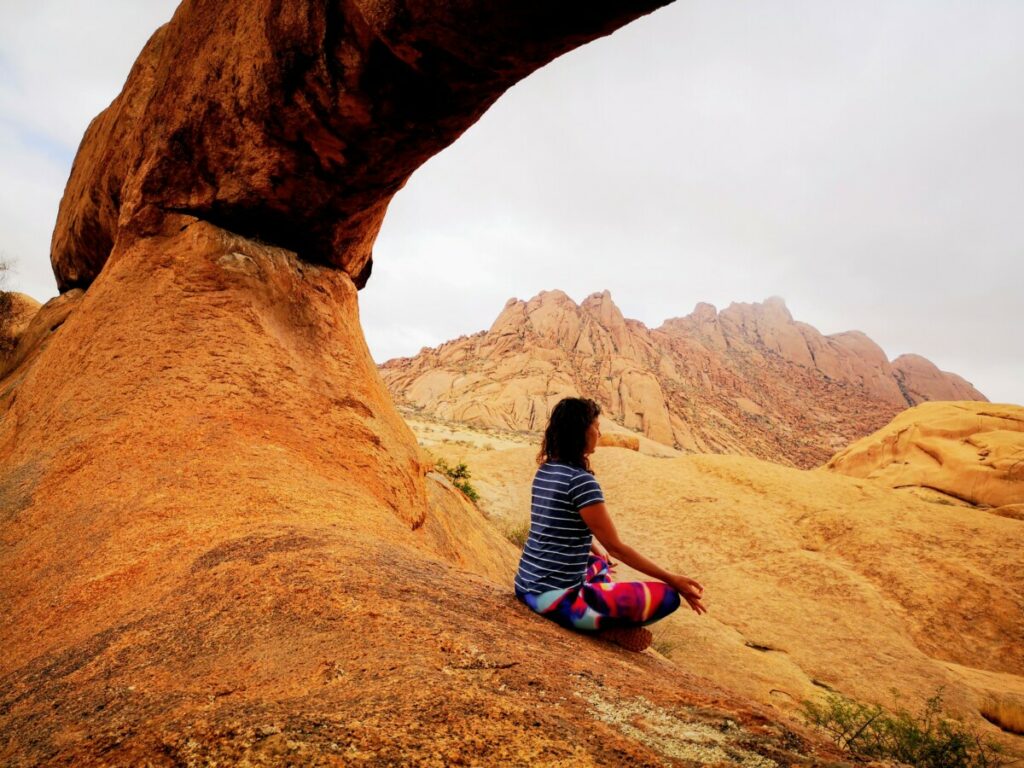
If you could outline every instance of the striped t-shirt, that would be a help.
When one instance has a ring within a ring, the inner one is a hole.
[[[539,466],[532,485],[531,526],[514,581],[517,592],[538,594],[550,590],[570,588],[582,584],[585,575],[592,538],[590,530],[579,514],[580,509],[604,501],[601,489],[593,475],[583,469],[565,464],[549,462]]]

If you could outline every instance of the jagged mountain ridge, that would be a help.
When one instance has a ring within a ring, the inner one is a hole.
[[[380,366],[381,374],[396,400],[437,416],[480,426],[535,431],[542,428],[552,405],[566,395],[580,394],[597,399],[610,419],[662,443],[693,452],[737,453],[802,467],[818,466],[846,444],[881,427],[901,410],[929,399],[986,400],[984,396],[959,376],[942,372],[925,358],[906,354],[891,362],[880,347],[858,330],[824,336],[809,324],[794,320],[780,297],[760,303],[735,303],[719,312],[711,304],[699,303],[690,315],[668,320],[655,329],[623,316],[607,291],[592,294],[579,304],[559,290],[542,292],[528,301],[510,299],[490,329],[423,350],[415,357],[393,359]]]

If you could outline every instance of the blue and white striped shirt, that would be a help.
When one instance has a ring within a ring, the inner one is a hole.
[[[590,530],[579,514],[580,509],[605,500],[600,487],[594,476],[582,469],[565,464],[549,462],[539,466],[532,485],[531,526],[514,581],[517,592],[538,593],[581,585],[585,575],[592,538]]]

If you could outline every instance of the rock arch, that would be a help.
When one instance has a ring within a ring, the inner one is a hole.
[[[662,5],[666,0],[542,2],[383,2],[375,0],[263,0],[254,3],[185,0],[170,21],[152,36],[135,64],[119,97],[91,123],[83,140],[60,208],[50,256],[60,291],[91,285],[120,237],[153,234],[167,215],[177,213],[196,217],[227,230],[296,252],[302,260],[343,269],[360,288],[369,276],[373,243],[390,200],[419,165],[455,140],[511,85],[557,56]]]
[[[678,703],[681,679],[651,660],[608,665],[608,651],[539,622],[488,577],[507,570],[515,555],[491,539],[479,515],[433,486],[413,437],[392,406],[361,335],[356,290],[368,277],[372,244],[388,201],[421,162],[457,138],[509,85],[563,52],[611,31],[662,2],[400,2],[276,0],[187,0],[147,44],[119,97],[88,127],[61,204],[51,254],[62,296],[40,309],[0,378],[0,671],[0,762],[7,764],[185,763],[404,764],[458,759],[495,765],[547,761],[652,764],[660,759],[650,747],[598,725],[602,738],[582,744],[565,725],[589,718],[584,697],[553,701],[533,683],[542,677],[565,690],[601,671],[601,694]],[[732,720],[749,723],[756,715],[740,703],[728,706]],[[692,703],[722,702],[717,691]]]

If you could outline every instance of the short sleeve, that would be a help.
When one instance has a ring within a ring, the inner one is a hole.
[[[571,479],[567,490],[569,499],[577,511],[591,505],[604,502],[604,498],[600,485],[593,476],[586,472],[581,471]]]

